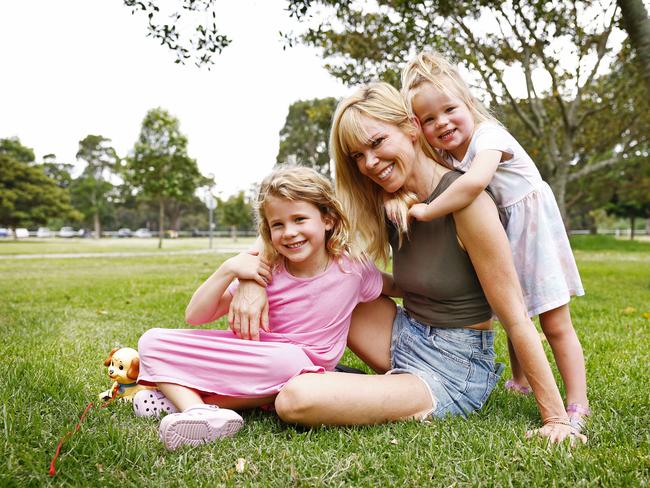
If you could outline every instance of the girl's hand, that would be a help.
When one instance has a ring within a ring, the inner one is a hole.
[[[418,203],[410,207],[408,214],[409,218],[413,218],[419,221],[429,221],[433,218],[430,216],[429,207],[427,204],[422,203]]]
[[[547,438],[550,443],[558,444],[568,439],[571,447],[575,447],[577,440],[581,441],[584,445],[587,441],[587,437],[579,432],[573,427],[569,425],[553,423],[550,423],[538,429],[531,430],[526,433],[526,438],[530,439],[536,436]]]
[[[258,255],[259,251],[250,251],[252,252],[242,253],[229,259],[228,266],[239,280],[252,280],[265,288],[272,278],[270,266]]]

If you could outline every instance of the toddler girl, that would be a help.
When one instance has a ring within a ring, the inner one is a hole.
[[[344,352],[352,312],[357,303],[376,299],[384,290],[392,292],[392,277],[381,274],[371,262],[355,253],[350,245],[348,223],[327,179],[308,168],[292,167],[276,170],[262,182],[258,198],[258,224],[264,247],[263,258],[250,253],[242,253],[225,261],[195,292],[186,310],[186,322],[195,325],[211,322],[226,314],[238,283],[234,279],[252,279],[267,287],[269,306],[269,331],[260,330],[259,341],[236,337],[231,330],[187,330],[153,329],[146,332],[139,341],[140,365],[139,383],[158,385],[160,392],[149,390],[134,398],[134,407],[138,415],[157,415],[162,411],[173,412],[163,418],[159,428],[160,437],[167,448],[173,450],[182,445],[197,445],[235,434],[243,424],[243,419],[232,410],[218,407],[248,408],[271,403],[287,381],[301,373],[332,371]]]
[[[403,93],[416,118],[427,141],[448,166],[464,172],[447,190],[429,204],[417,203],[410,208],[408,215],[418,220],[428,221],[463,208],[472,202],[485,188],[489,188],[505,220],[506,230],[530,317],[539,315],[542,328],[552,348],[557,365],[566,386],[567,411],[575,427],[580,429],[582,416],[589,415],[584,357],[580,343],[572,324],[568,305],[571,296],[583,295],[584,291],[554,195],[527,153],[499,122],[471,95],[469,88],[452,65],[439,55],[423,52],[407,65],[402,74]],[[506,384],[507,389],[529,394],[530,389],[509,340],[509,347],[513,376]],[[390,215],[394,214],[390,203],[386,204]]]

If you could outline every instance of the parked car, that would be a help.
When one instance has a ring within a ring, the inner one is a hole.
[[[0,238],[7,237],[9,237],[9,229],[5,228],[0,228]]]
[[[132,231],[128,228],[120,228],[117,233],[117,237],[122,238],[128,238],[132,237]]]
[[[75,237],[78,235],[77,234],[72,227],[63,227],[58,231],[58,236],[64,238],[70,238]]]
[[[148,229],[144,228],[140,228],[135,231],[134,236],[138,238],[148,238],[153,237],[151,233]]]
[[[15,236],[18,238],[27,238],[29,237],[29,233],[28,229],[24,228],[16,228],[15,231]]]
[[[47,238],[51,237],[51,232],[49,228],[45,227],[39,227],[36,233],[36,237],[41,238]]]

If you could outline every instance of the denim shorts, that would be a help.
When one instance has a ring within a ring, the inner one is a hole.
[[[466,415],[481,408],[495,386],[502,372],[504,364],[494,362],[494,331],[459,328],[435,328],[422,324],[410,317],[403,308],[399,307],[393,324],[391,344],[391,374],[410,373],[420,378],[430,389],[434,402],[431,417],[443,417],[447,415]]]

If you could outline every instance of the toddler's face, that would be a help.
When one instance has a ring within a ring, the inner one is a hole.
[[[412,99],[413,110],[419,121],[424,135],[431,146],[448,152],[457,160],[463,160],[471,139],[475,125],[473,117],[467,105],[460,99],[451,94],[439,91],[430,84],[425,84],[418,91]]]

